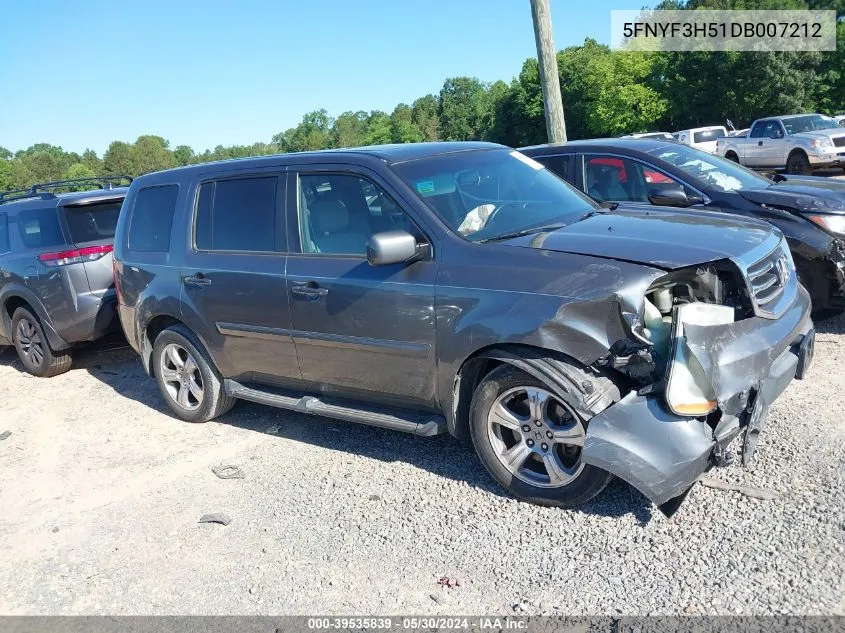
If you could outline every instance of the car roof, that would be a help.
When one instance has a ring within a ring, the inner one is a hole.
[[[645,152],[666,147],[677,147],[677,143],[673,141],[650,138],[601,138],[570,141],[563,143],[542,144],[520,148],[519,151],[531,154],[541,154],[546,151],[552,153],[557,149],[565,148],[569,150],[587,149],[595,151],[600,151],[608,149],[628,149],[636,151]]]
[[[196,164],[147,174],[136,179],[144,183],[152,176],[157,177],[164,174],[175,175],[184,175],[199,171],[218,168],[245,169],[278,165],[295,164],[302,162],[318,162],[314,160],[329,157],[340,162],[355,157],[359,158],[365,156],[384,161],[389,164],[394,164],[446,154],[476,150],[507,149],[507,146],[494,143],[473,141],[447,142],[430,142],[374,145],[361,147],[328,149],[303,152],[284,153],[252,157],[237,158]]]
[[[50,192],[41,192],[26,197],[14,198],[6,201],[0,200],[0,208],[4,211],[23,209],[37,207],[42,208],[56,206],[71,206],[91,203],[103,199],[121,199],[125,197],[129,187],[115,187],[75,192],[54,193]]]
[[[808,116],[825,116],[827,115],[822,115],[818,113],[798,113],[800,114],[781,115],[770,117],[764,117],[764,119],[773,119],[782,120]]]

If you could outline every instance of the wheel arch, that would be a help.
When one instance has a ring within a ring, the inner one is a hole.
[[[56,331],[53,325],[52,320],[35,293],[25,287],[14,284],[6,287],[0,297],[0,304],[3,308],[0,312],[0,336],[11,341],[11,322],[14,311],[21,307],[28,308],[38,319],[46,335],[51,348],[55,350],[63,350],[69,348],[70,344],[63,339]]]
[[[460,439],[469,438],[469,410],[476,389],[483,378],[496,368],[504,364],[511,365],[540,380],[587,419],[604,410],[621,397],[618,385],[606,374],[595,368],[585,366],[566,354],[525,344],[496,344],[478,350],[465,360],[455,376],[451,398],[446,417],[449,433]],[[581,380],[571,368],[577,368],[589,374],[590,380]]]

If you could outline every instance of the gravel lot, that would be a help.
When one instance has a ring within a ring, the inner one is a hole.
[[[845,350],[845,318],[819,325],[816,361],[807,380],[794,383],[772,409],[754,469],[715,469],[713,477],[774,492],[778,497],[765,501],[697,485],[675,518],[666,519],[640,495],[619,481],[588,506],[572,511],[535,507],[509,499],[488,477],[470,448],[444,436],[426,439],[242,403],[218,422],[192,426],[167,416],[155,386],[131,350],[100,345],[81,354],[69,374],[43,381],[22,373],[12,349],[0,349],[0,431],[12,431],[0,446],[0,614],[298,614],[315,613],[400,614],[557,613],[572,614],[844,614],[845,532],[845,423],[842,416]],[[223,463],[241,466],[244,479],[218,479],[210,469]],[[197,523],[200,515],[221,511],[232,517],[229,526]],[[436,582],[442,576],[459,579],[460,586],[446,589]]]

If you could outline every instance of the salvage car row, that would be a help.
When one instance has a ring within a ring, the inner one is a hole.
[[[2,335],[12,340],[27,371],[50,376],[68,368],[71,344],[96,337],[102,328],[78,323],[108,319],[115,304],[123,330],[175,416],[198,423],[225,414],[239,399],[428,436],[446,432],[472,441],[483,464],[500,484],[520,499],[548,505],[574,505],[591,499],[616,475],[637,488],[670,515],[702,472],[734,460],[728,445],[741,436],[743,463],[751,461],[769,407],[794,378],[802,379],[812,358],[814,334],[804,268],[796,272],[790,238],[760,213],[728,207],[692,184],[683,164],[713,158],[693,149],[670,169],[635,161],[596,142],[589,151],[576,144],[519,151],[489,143],[426,143],[270,156],[190,166],[139,177],[126,189],[105,188],[84,194],[56,194],[39,187],[8,196],[0,211],[10,256],[1,256]],[[813,214],[842,215],[840,193],[832,189],[827,208]],[[97,215],[108,198],[126,195],[119,213]],[[623,147],[661,151],[662,141],[617,141]],[[604,195],[620,189],[646,196],[617,204]],[[825,224],[814,223],[840,253],[841,241]],[[102,289],[99,275],[113,264],[115,285]],[[830,300],[823,309],[842,309]]]
[[[756,119],[748,129],[730,132],[723,126],[710,126],[691,129],[673,133],[653,132],[627,135],[622,138],[634,138],[676,141],[681,144],[722,156],[732,161],[754,169],[770,171],[780,171],[797,175],[811,175],[815,170],[845,168],[845,114],[832,117],[820,114],[791,114]]]

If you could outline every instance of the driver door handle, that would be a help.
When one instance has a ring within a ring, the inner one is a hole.
[[[207,278],[204,274],[199,272],[194,275],[184,277],[182,282],[186,285],[198,287],[203,287],[211,285],[211,279]]]
[[[291,286],[290,291],[292,295],[312,300],[324,297],[329,293],[328,289],[321,287],[314,281],[308,281],[306,282],[291,282]]]

